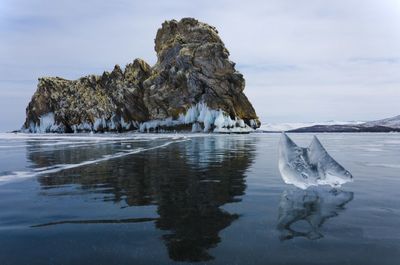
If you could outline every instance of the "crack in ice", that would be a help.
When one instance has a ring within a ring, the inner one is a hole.
[[[97,159],[84,161],[80,163],[70,164],[59,164],[46,167],[38,168],[32,170],[34,171],[15,171],[10,174],[0,176],[0,185],[13,181],[25,179],[48,174],[55,173],[70,169],[77,168],[83,166],[94,164],[110,160],[127,156],[143,152],[157,149],[166,147],[171,144],[183,142],[190,140],[185,138],[180,140],[170,141],[165,143],[161,145],[156,146],[147,148],[138,148],[131,151],[127,150],[110,155],[104,155],[100,158]]]

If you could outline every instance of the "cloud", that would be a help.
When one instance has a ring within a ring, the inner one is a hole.
[[[111,70],[115,64],[125,65],[137,57],[143,58],[151,64],[155,64],[154,40],[156,31],[164,20],[191,16],[216,26],[231,55],[231,60],[237,63],[237,69],[245,75],[247,85],[245,91],[263,120],[272,122],[291,121],[375,119],[398,114],[398,104],[395,99],[400,98],[399,85],[400,31],[400,4],[395,0],[347,0],[331,1],[305,0],[300,2],[291,0],[260,0],[250,1],[204,0],[200,3],[182,0],[160,1],[103,0],[69,1],[37,0],[2,0],[0,6],[0,113],[9,113],[6,119],[0,116],[0,131],[19,128],[24,119],[24,107],[35,90],[37,78],[41,76],[60,76],[71,79],[92,73],[100,74],[105,70]],[[15,104],[7,104],[12,100]]]

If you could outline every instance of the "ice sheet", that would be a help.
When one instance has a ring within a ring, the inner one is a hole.
[[[123,150],[117,153],[112,154],[104,155],[100,158],[91,160],[83,161],[79,163],[69,164],[59,164],[46,167],[38,168],[34,169],[31,171],[14,171],[0,176],[0,185],[13,181],[17,181],[20,180],[58,172],[69,169],[77,168],[83,166],[99,163],[106,161],[123,157],[143,152],[152,150],[166,147],[172,144],[187,141],[190,139],[182,137],[162,144],[157,146],[146,148],[142,148]]]

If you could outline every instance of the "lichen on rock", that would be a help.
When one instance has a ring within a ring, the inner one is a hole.
[[[259,127],[260,123],[253,107],[243,92],[245,81],[241,73],[236,71],[234,63],[229,60],[229,53],[215,28],[192,18],[185,18],[179,21],[173,20],[164,22],[157,33],[155,41],[155,50],[157,54],[157,63],[152,67],[139,58],[122,70],[117,64],[111,72],[104,72],[101,76],[91,75],[73,81],[55,77],[39,78],[38,88],[27,108],[27,116],[22,130],[32,132],[75,132],[92,131],[96,132],[137,130],[142,131],[185,130],[189,131],[248,132],[255,128]]]

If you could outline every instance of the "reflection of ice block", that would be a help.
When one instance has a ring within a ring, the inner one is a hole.
[[[343,209],[343,206],[353,199],[353,193],[334,189],[329,191],[318,188],[313,188],[305,190],[297,189],[284,191],[281,197],[279,208],[279,214],[277,227],[280,232],[280,236],[282,240],[289,239],[296,237],[305,237],[309,239],[317,239],[323,236],[320,232],[319,229],[327,219],[338,215],[339,211]]]
[[[319,141],[315,135],[309,147],[307,148],[298,147],[285,133],[282,133],[279,149],[279,169],[282,177],[285,183],[294,185],[302,189],[305,189],[311,186],[328,185],[336,187],[348,182],[352,181],[352,175],[332,158],[327,152]]]

